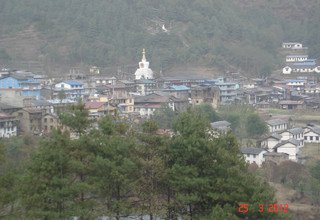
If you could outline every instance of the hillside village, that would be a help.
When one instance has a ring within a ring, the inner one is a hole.
[[[87,74],[73,71],[63,78],[50,78],[44,75],[38,75],[28,71],[1,69],[0,88],[1,95],[0,106],[0,136],[5,138],[23,134],[42,135],[47,135],[55,128],[62,127],[58,115],[62,112],[71,104],[82,101],[92,118],[100,118],[107,114],[119,116],[133,122],[138,122],[152,116],[156,110],[166,106],[177,112],[185,111],[189,106],[196,106],[204,103],[209,104],[216,109],[220,106],[232,104],[247,104],[261,110],[271,108],[276,108],[287,111],[296,110],[320,111],[320,90],[317,74],[320,70],[316,59],[309,59],[307,53],[308,48],[299,43],[283,43],[282,51],[285,56],[285,66],[281,74],[274,74],[267,78],[247,78],[238,73],[232,73],[227,76],[212,78],[196,76],[168,76],[158,77],[150,67],[145,49],[142,53],[142,57],[135,72],[120,79],[115,75],[100,73],[99,67],[91,67]],[[315,124],[306,124],[301,127],[292,126],[288,120],[271,116],[266,120],[269,130],[269,134],[257,141],[257,145],[242,147],[242,152],[249,163],[256,163],[259,167],[265,161],[272,161],[276,163],[286,160],[290,160],[303,163],[305,159],[301,154],[304,143],[320,143],[320,127]],[[231,129],[229,122],[225,121],[212,122],[212,128],[223,133]]]

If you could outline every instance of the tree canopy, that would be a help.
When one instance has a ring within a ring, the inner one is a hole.
[[[117,219],[127,216],[140,216],[147,215],[152,219],[159,217],[170,219],[181,217],[196,219],[216,219],[228,216],[232,219],[240,218],[259,219],[268,219],[278,217],[277,213],[260,213],[256,208],[247,213],[242,213],[237,210],[241,204],[247,204],[251,207],[256,207],[260,204],[276,203],[272,188],[247,170],[247,166],[240,152],[236,138],[231,134],[224,135],[217,137],[212,135],[208,118],[193,108],[176,116],[173,126],[174,132],[173,136],[167,136],[159,135],[157,122],[149,119],[133,130],[118,118],[107,116],[98,121],[98,126],[91,126],[90,122],[82,126],[78,137],[71,139],[69,133],[56,130],[42,140],[21,173],[14,174],[20,181],[12,187],[8,187],[9,175],[7,181],[2,181],[2,172],[0,178],[0,191],[7,190],[10,194],[0,194],[0,205],[17,202],[16,215],[25,219],[65,219],[75,216],[85,219],[93,219],[99,216],[108,216]],[[72,107],[68,113],[71,117],[66,119],[63,123],[73,126],[73,121],[86,122],[87,115],[78,111],[83,108],[79,105]],[[19,196],[15,198],[10,196],[12,192],[17,192]]]

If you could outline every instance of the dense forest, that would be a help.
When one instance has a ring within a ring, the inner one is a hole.
[[[235,137],[231,133],[219,136],[210,129],[209,119],[210,115],[204,115],[201,109],[191,109],[174,117],[172,127],[175,134],[171,137],[157,134],[158,126],[155,120],[147,120],[142,124],[133,124],[120,118],[108,116],[96,122],[88,118],[88,113],[80,103],[72,107],[60,116],[62,122],[69,127],[69,131],[56,130],[47,137],[32,138],[28,137],[10,139],[0,144],[0,219],[67,219],[73,216],[78,216],[82,219],[94,219],[99,216],[112,216],[117,219],[126,216],[141,216],[146,215],[151,219],[158,217],[165,219],[176,219],[180,217],[187,219],[254,219],[287,218],[292,214],[281,211],[259,211],[259,204],[267,205],[276,203],[273,190],[266,181],[249,172],[240,151]],[[245,204],[250,209],[245,212],[239,211],[240,204]],[[72,140],[69,136],[69,132],[74,132],[79,137]]]
[[[278,49],[282,41],[301,41],[310,48],[310,56],[318,58],[320,54],[320,40],[319,16],[320,6],[317,0],[296,1],[288,0],[240,0],[131,0],[113,1],[94,0],[90,1],[82,0],[67,1],[63,0],[1,0],[0,5],[0,62],[3,66],[13,60],[38,61],[45,64],[52,63],[64,65],[76,65],[80,63],[104,67],[136,64],[142,48],[146,48],[154,69],[158,71],[167,69],[174,65],[193,64],[203,66],[216,67],[222,70],[231,70],[238,69],[257,74],[265,74],[276,68],[280,61],[278,57]]]

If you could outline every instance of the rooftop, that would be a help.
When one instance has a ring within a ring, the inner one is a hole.
[[[268,152],[264,153],[264,156],[279,156],[277,157],[286,156],[290,156],[286,153],[282,153],[274,152]]]
[[[289,129],[288,132],[294,135],[299,134],[304,132],[305,131],[301,128],[291,128],[293,129]]]
[[[10,115],[3,112],[0,112],[0,119],[14,118],[15,117],[11,116]]]
[[[13,106],[8,104],[2,103],[0,101],[0,110],[1,110],[16,109],[21,107]]]
[[[308,57],[308,55],[287,55],[288,58],[292,58],[301,57]]]
[[[190,88],[186,86],[182,85],[173,85],[169,87],[171,88],[170,89],[178,91],[183,91],[190,90]]]
[[[215,121],[217,122],[210,123],[212,128],[217,129],[222,129],[229,128],[231,124],[232,123],[230,123],[227,121]]]
[[[31,114],[36,113],[42,113],[42,110],[37,108],[23,108],[23,110],[24,110]]]
[[[298,141],[294,139],[290,139],[288,140],[282,141],[275,146],[274,149],[276,149],[288,143],[290,143],[294,145],[295,146],[299,146],[300,145],[299,141]]]
[[[279,104],[282,105],[300,105],[304,104],[304,101],[302,100],[297,101],[293,100],[283,100],[279,101]]]
[[[273,126],[284,124],[288,123],[287,122],[281,119],[273,119],[266,121],[267,124]]]
[[[65,80],[67,81],[63,81],[63,82],[72,86],[79,86],[80,85],[81,87],[82,83],[81,82],[73,80]]]
[[[320,127],[318,126],[309,126],[307,127],[311,129],[310,130],[317,134],[320,134]]]
[[[281,140],[281,135],[280,135],[276,133],[273,133],[269,135],[264,137],[262,140],[265,140],[269,138],[273,138],[277,140]]]
[[[242,155],[243,154],[248,154],[257,155],[261,153],[261,152],[265,152],[267,151],[261,148],[247,147],[243,147],[245,148],[241,148]]]
[[[103,102],[91,101],[93,102],[86,102],[85,104],[85,108],[90,109],[97,109],[102,107],[105,103]]]

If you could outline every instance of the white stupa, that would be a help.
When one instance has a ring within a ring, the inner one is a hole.
[[[146,59],[145,53],[145,49],[143,49],[142,55],[142,59],[140,63],[139,61],[139,67],[136,71],[135,74],[135,78],[136,80],[145,79],[153,79],[153,72],[149,67],[149,63]]]

